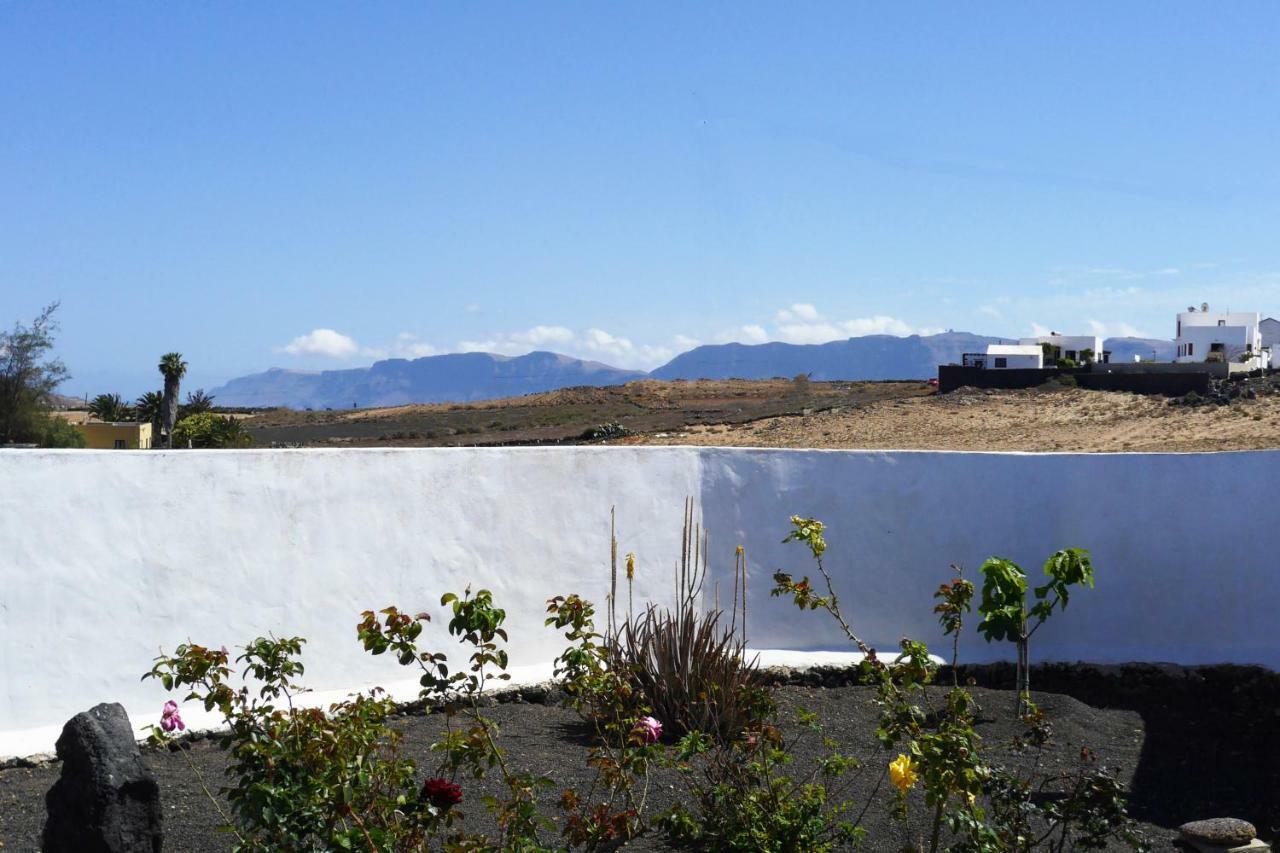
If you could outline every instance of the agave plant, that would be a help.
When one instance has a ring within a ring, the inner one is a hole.
[[[611,595],[610,667],[626,673],[633,691],[672,736],[698,731],[726,743],[740,737],[758,721],[770,704],[756,658],[748,658],[746,646],[746,559],[741,547],[736,552],[733,603],[728,619],[718,605],[703,611],[703,589],[708,567],[708,535],[693,521],[693,503],[686,501],[682,538],[682,558],[675,574],[676,603],[673,610],[648,605],[637,618],[631,614],[619,625],[616,614],[616,538],[614,546],[614,589]],[[629,555],[627,569],[628,585],[634,576],[633,563]]]

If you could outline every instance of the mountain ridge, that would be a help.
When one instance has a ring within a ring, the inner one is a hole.
[[[384,359],[367,367],[316,371],[276,368],[230,380],[210,392],[223,406],[311,408],[380,407],[420,403],[468,402],[536,393],[565,387],[617,385],[640,379],[762,379],[808,374],[813,380],[922,380],[936,375],[938,364],[958,363],[965,352],[982,352],[987,344],[1017,339],[952,331],[924,336],[867,335],[817,344],[766,343],[760,344],[725,343],[697,346],[651,371],[629,370],[547,351],[511,356],[489,353],[456,353],[411,359]],[[1137,338],[1109,338],[1103,343],[1117,362],[1150,357],[1172,359],[1173,341]]]

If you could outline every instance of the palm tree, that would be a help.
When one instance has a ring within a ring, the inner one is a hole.
[[[154,433],[158,435],[160,431],[160,427],[163,414],[163,395],[156,391],[150,391],[139,397],[134,405],[135,414],[140,421],[151,423]]]
[[[162,406],[162,432],[166,447],[172,447],[172,432],[177,420],[178,400],[181,379],[186,374],[187,364],[180,353],[171,352],[162,356],[158,367],[164,378],[164,388]]]
[[[202,389],[198,389],[194,392],[189,392],[184,405],[180,407],[179,419],[191,414],[197,414],[207,412],[212,409],[214,397],[206,394]]]
[[[130,420],[133,414],[120,395],[104,393],[98,395],[89,403],[88,410],[91,415],[99,420],[106,422],[120,422]]]

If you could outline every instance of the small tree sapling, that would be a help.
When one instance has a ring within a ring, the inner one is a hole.
[[[1025,572],[1011,560],[999,557],[991,557],[980,567],[984,578],[980,611],[984,618],[977,628],[987,641],[998,640],[1012,640],[1017,646],[1016,678],[1017,682],[1017,708],[1020,715],[1030,712],[1029,662],[1028,648],[1030,639],[1055,609],[1065,610],[1069,600],[1069,588],[1074,585],[1094,586],[1093,569],[1088,552],[1083,549],[1069,548],[1055,552],[1044,564],[1044,575],[1049,579],[1047,583],[1034,589],[1036,603],[1028,610],[1026,604],[1027,578]]]

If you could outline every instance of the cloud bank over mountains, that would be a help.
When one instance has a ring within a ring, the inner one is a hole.
[[[658,342],[644,343],[593,326],[579,331],[563,325],[536,325],[527,329],[459,340],[452,346],[436,346],[409,332],[401,332],[389,343],[365,345],[351,336],[331,328],[316,328],[274,349],[279,353],[300,359],[348,362],[401,358],[411,359],[447,353],[481,352],[515,356],[537,350],[549,350],[589,360],[599,360],[628,369],[649,370],[669,362],[675,356],[706,343],[732,343],[755,344],[770,342],[817,344],[859,336],[882,334],[901,336],[938,334],[944,329],[915,325],[891,316],[877,315],[840,320],[824,316],[813,303],[795,303],[776,312],[771,320],[722,329],[705,339],[678,333]]]

